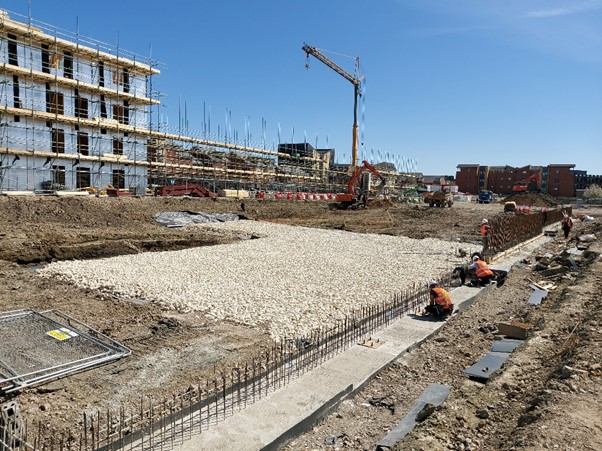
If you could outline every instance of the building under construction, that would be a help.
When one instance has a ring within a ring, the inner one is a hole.
[[[294,187],[317,190],[339,190],[344,186],[345,173],[334,166],[334,149],[315,149],[307,143],[284,145],[272,150],[248,144],[223,142],[205,133],[187,133],[171,132],[158,120],[159,94],[153,90],[153,77],[160,73],[157,62],[95,40],[52,28],[47,25],[16,14],[0,10],[0,190],[48,192],[89,188],[100,190],[107,186],[143,194],[153,187],[169,184],[196,183],[214,190],[222,188],[251,189],[290,189]],[[393,184],[396,176],[388,173]]]

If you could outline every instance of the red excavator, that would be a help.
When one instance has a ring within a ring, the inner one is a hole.
[[[523,183],[516,183],[513,187],[513,192],[518,193],[518,192],[535,191],[540,191],[540,178],[538,173],[534,173],[529,176]]]
[[[337,193],[335,199],[335,205],[337,209],[356,209],[366,207],[368,198],[368,190],[366,189],[357,188],[358,183],[360,180],[363,173],[367,170],[369,171],[381,180],[381,184],[376,188],[378,189],[383,188],[386,183],[385,179],[374,166],[364,160],[362,166],[356,167],[347,185],[347,193]]]

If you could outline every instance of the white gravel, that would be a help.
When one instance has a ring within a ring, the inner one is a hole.
[[[304,336],[318,326],[329,326],[360,305],[376,304],[390,299],[392,294],[417,283],[422,283],[466,261],[457,257],[457,249],[461,247],[471,252],[478,249],[469,244],[431,239],[416,240],[410,238],[298,227],[251,221],[237,221],[226,223],[194,226],[217,231],[242,231],[245,235],[262,237],[224,245],[194,248],[177,251],[146,253],[87,261],[66,261],[52,263],[38,272],[44,277],[65,279],[85,288],[99,289],[124,298],[141,298],[160,304],[163,308],[185,311],[199,311],[216,318],[266,328],[275,339]]]

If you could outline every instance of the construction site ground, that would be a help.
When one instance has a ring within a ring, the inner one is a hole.
[[[213,374],[216,370],[250,358],[271,343],[267,332],[231,323],[217,322],[201,315],[162,310],[151,303],[112,298],[93,290],[78,289],[69,283],[38,278],[34,270],[47,262],[65,259],[85,259],[219,244],[239,239],[235,236],[208,234],[199,227],[167,228],[155,223],[153,214],[168,211],[196,211],[239,214],[247,218],[302,226],[407,236],[414,238],[435,237],[479,244],[478,229],[482,218],[501,213],[501,205],[457,203],[451,208],[391,204],[385,201],[374,202],[367,210],[349,211],[330,210],[325,202],[246,200],[243,212],[239,201],[184,198],[108,198],[0,197],[0,312],[22,309],[59,309],[131,348],[132,355],[120,361],[23,391],[14,397],[27,420],[67,429],[81,420],[81,411],[110,408],[138,400],[140,396],[168,397]],[[529,292],[527,278],[534,278],[530,264],[515,268],[505,284],[445,326],[437,336],[379,375],[356,398],[345,401],[337,413],[289,445],[289,449],[374,449],[375,444],[405,413],[429,382],[447,383],[455,389],[449,401],[414,432],[400,449],[519,449],[523,448],[600,449],[600,371],[599,337],[602,330],[599,311],[594,309],[600,284],[600,261],[594,260],[573,276],[557,279],[558,286],[541,307],[528,309],[526,302]],[[473,363],[491,346],[493,324],[502,319],[517,319],[537,324],[537,334],[511,358],[507,371],[486,386],[463,378],[461,370]],[[368,398],[386,396],[393,402],[395,410],[369,405]],[[572,236],[592,226],[600,237],[599,219],[591,223],[576,223]],[[549,245],[553,252],[568,245],[558,236]],[[584,212],[600,219],[602,209],[589,209]],[[379,268],[368,268],[365,277]],[[597,242],[591,248],[600,252]]]

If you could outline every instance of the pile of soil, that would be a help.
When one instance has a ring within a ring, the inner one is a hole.
[[[560,204],[558,202],[555,198],[545,193],[527,192],[523,192],[521,193],[516,193],[502,200],[501,203],[513,201],[519,206],[544,207],[554,207]]]

